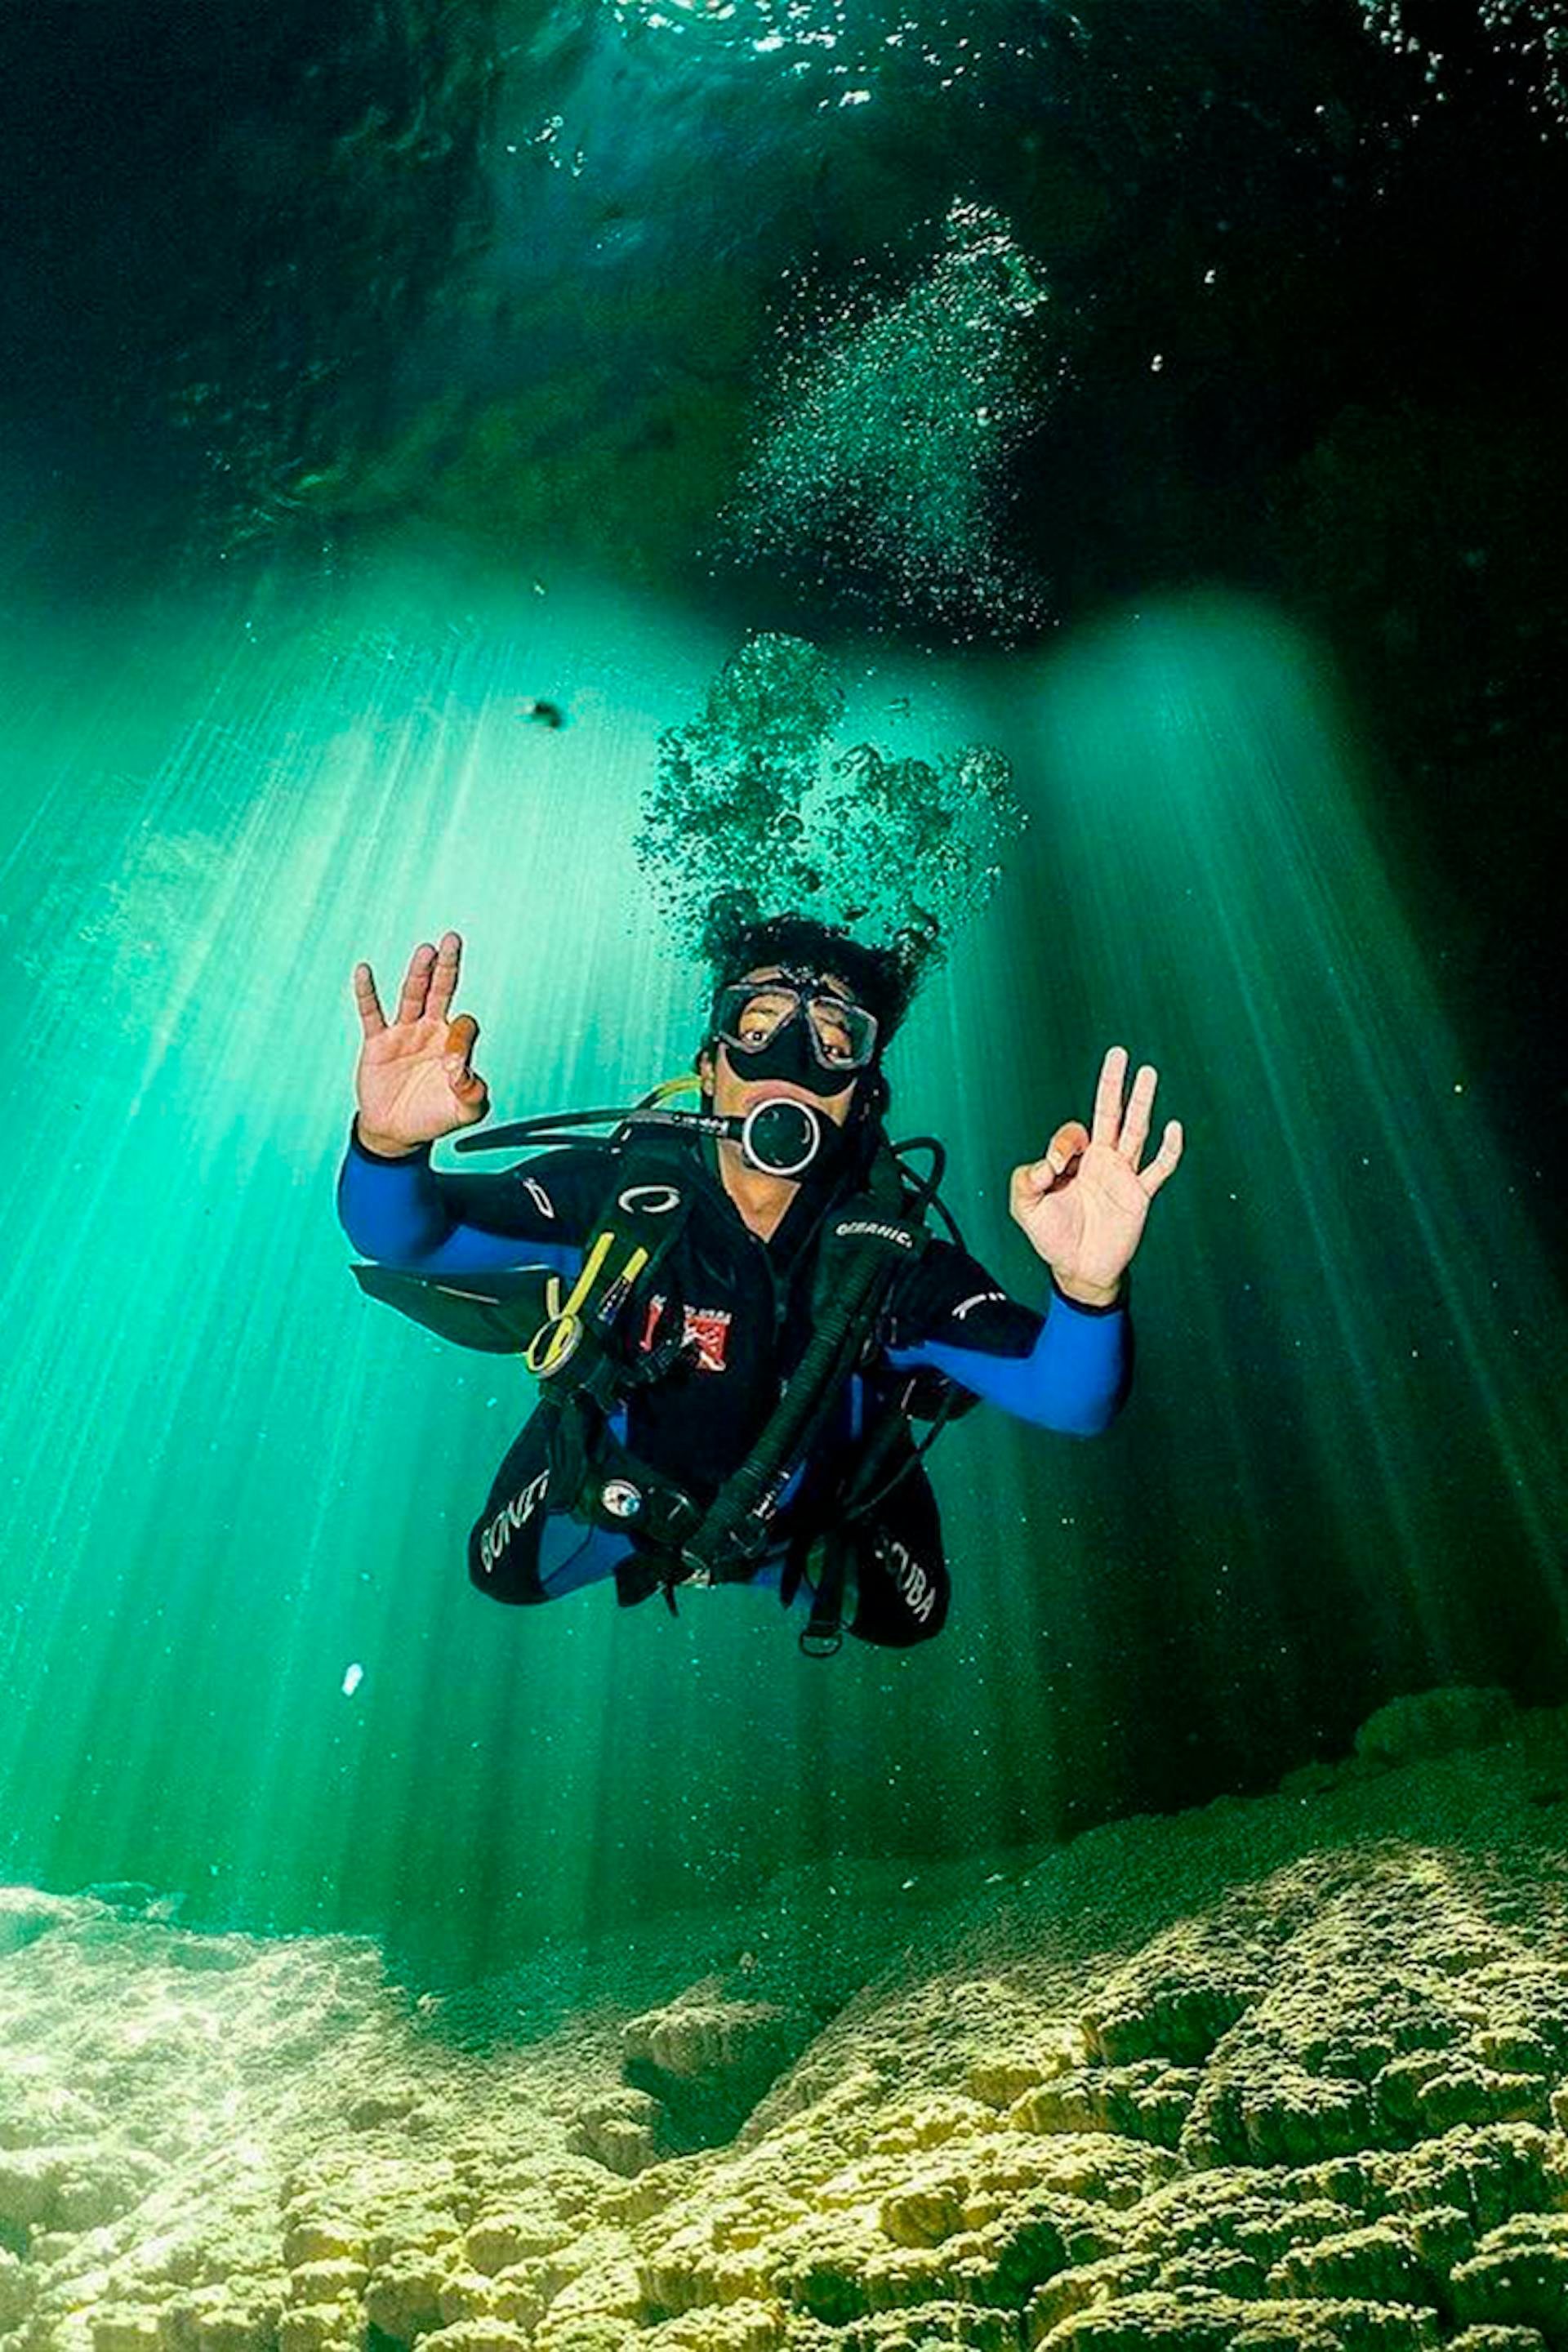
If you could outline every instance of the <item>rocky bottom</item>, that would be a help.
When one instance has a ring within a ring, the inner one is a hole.
[[[671,1927],[654,1948],[563,1952],[462,1993],[416,1995],[367,1942],[195,1935],[105,1897],[0,1895],[0,2352],[929,2352],[937,2346],[1172,2352],[1545,2352],[1568,2341],[1568,1711],[1516,1715],[1498,1693],[1436,1692],[1383,1711],[1345,1764],[1297,1775],[1277,1795],[1110,1826],[1042,1854],[988,1858],[940,1874],[844,1864],[789,1874],[728,1920]]]

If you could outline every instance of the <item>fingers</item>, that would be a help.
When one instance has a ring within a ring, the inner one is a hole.
[[[1110,1149],[1135,1175],[1150,1199],[1166,1182],[1183,1158],[1184,1131],[1179,1121],[1167,1121],[1156,1157],[1142,1172],[1139,1166],[1150,1132],[1159,1073],[1152,1065],[1140,1066],[1124,1108],[1122,1097],[1129,1060],[1125,1048],[1111,1047],[1104,1056],[1096,1092],[1092,1132],[1079,1121],[1068,1121],[1057,1129],[1042,1159],[1014,1170],[1010,1185],[1010,1210],[1017,1219],[1078,1176],[1079,1160],[1091,1145]]]
[[[353,977],[353,992],[364,1037],[368,1039],[381,1033],[385,1027],[386,1024],[370,965],[363,961],[354,967]]]
[[[1136,1074],[1117,1147],[1120,1154],[1132,1170],[1137,1170],[1150,1131],[1152,1106],[1158,1081],[1158,1072],[1151,1066],[1142,1066]]]
[[[1098,1082],[1093,1114],[1092,1140],[1114,1150],[1136,1171],[1150,1129],[1159,1073],[1152,1066],[1140,1066],[1124,1108],[1123,1092],[1130,1058],[1125,1049],[1116,1045],[1106,1052]]]
[[[1052,1190],[1067,1178],[1090,1140],[1089,1132],[1081,1121],[1074,1120],[1062,1124],[1053,1135],[1043,1158],[1029,1172],[1037,1181],[1037,1188],[1042,1193]]]
[[[487,1083],[471,1068],[471,1055],[479,1033],[479,1024],[472,1015],[463,1014],[449,1024],[446,1039],[445,1062],[448,1084],[457,1101],[471,1118],[481,1117],[488,1101]]]
[[[1012,1171],[1009,1185],[1009,1213],[1016,1221],[1022,1223],[1050,1188],[1049,1183],[1041,1181],[1038,1165],[1025,1164]]]
[[[441,1017],[446,1016],[456,991],[461,966],[462,940],[458,934],[448,929],[442,937],[436,953],[426,1008],[427,1013]]]
[[[479,1024],[473,1015],[462,1014],[448,1025],[445,1044],[445,1054],[449,1076],[454,1079],[471,1076],[470,1058],[479,1033]]]
[[[395,1018],[398,1024],[413,1024],[424,1016],[437,950],[429,942],[422,942],[414,951],[403,981]]]
[[[1129,1056],[1124,1047],[1113,1046],[1105,1054],[1098,1083],[1092,1117],[1091,1141],[1116,1148],[1121,1125],[1122,1094]]]
[[[413,1024],[428,1015],[445,1017],[456,990],[460,971],[462,950],[461,936],[449,930],[443,935],[438,948],[427,941],[419,944],[412,955],[402,983],[395,1018],[398,1024]],[[369,966],[362,966],[355,971],[356,996],[359,992],[359,971],[363,970],[369,979]],[[375,1006],[379,1026],[385,1026],[378,1001]]]
[[[1139,1180],[1146,1194],[1152,1199],[1174,1171],[1182,1157],[1184,1139],[1181,1123],[1173,1120],[1167,1123],[1156,1158],[1140,1174]]]
[[[1090,1138],[1081,1121],[1068,1121],[1056,1130],[1042,1160],[1015,1169],[1010,1181],[1010,1213],[1016,1217],[1071,1179],[1077,1170],[1077,1164]]]

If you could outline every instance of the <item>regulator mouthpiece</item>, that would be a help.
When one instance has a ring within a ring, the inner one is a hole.
[[[844,1136],[810,1104],[791,1097],[764,1097],[742,1117],[719,1115],[710,1107],[697,1113],[663,1108],[660,1097],[693,1082],[684,1076],[626,1110],[609,1109],[558,1114],[456,1137],[452,1148],[459,1153],[508,1149],[522,1144],[561,1146],[576,1141],[575,1129],[617,1122],[611,1147],[619,1147],[646,1133],[709,1138],[739,1145],[745,1165],[781,1179],[798,1180],[814,1168],[819,1176],[832,1172]]]
[[[740,1144],[745,1161],[753,1168],[783,1179],[796,1179],[808,1170],[821,1152],[824,1138],[822,1118],[813,1108],[791,1097],[776,1097],[756,1104],[740,1122]]]

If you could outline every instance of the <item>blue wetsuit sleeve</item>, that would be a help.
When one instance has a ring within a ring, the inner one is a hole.
[[[574,1271],[583,1253],[574,1233],[550,1239],[547,1233],[492,1230],[467,1220],[459,1213],[466,1197],[462,1181],[441,1177],[432,1169],[429,1147],[395,1160],[367,1153],[353,1134],[338,1179],[337,1202],[340,1220],[353,1247],[365,1258],[416,1272],[484,1273],[527,1265],[549,1264],[563,1271]],[[510,1223],[522,1223],[512,1202]]]
[[[1124,1306],[1100,1309],[1081,1307],[1053,1288],[1049,1307],[1027,1352],[997,1352],[928,1338],[916,1345],[888,1349],[888,1362],[896,1370],[929,1366],[965,1389],[1030,1423],[1082,1437],[1101,1433],[1116,1417],[1131,1386],[1132,1365],[1131,1326]]]

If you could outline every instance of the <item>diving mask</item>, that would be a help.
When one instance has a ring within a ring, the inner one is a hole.
[[[838,1093],[875,1059],[879,1026],[874,1015],[809,971],[789,971],[772,978],[738,981],[721,989],[714,1001],[711,1034],[730,1047],[732,1066],[742,1078],[785,1077],[821,1096]]]

